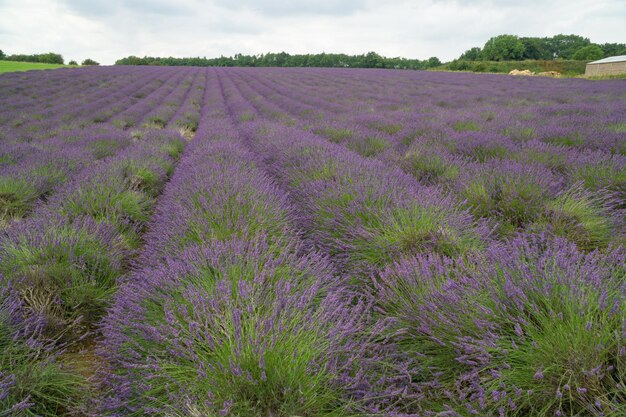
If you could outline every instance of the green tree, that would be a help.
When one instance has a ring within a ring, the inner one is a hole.
[[[479,47],[473,47],[466,51],[460,56],[459,60],[477,61],[482,59],[482,49]]]
[[[361,62],[362,62],[362,66],[366,68],[384,68],[384,61],[382,57],[378,54],[377,53],[372,51],[373,52],[368,52],[363,58]]]
[[[523,59],[540,60],[553,60],[553,55],[548,42],[548,38],[528,37],[523,37],[519,39],[524,43],[525,50]]]
[[[572,34],[570,35],[559,34],[547,39],[549,45],[552,53],[555,58],[572,59],[574,53],[583,47],[590,45],[591,43],[589,39],[584,37]]]
[[[49,52],[51,53],[40,54],[24,55],[26,54],[12,55],[5,57],[6,60],[13,61],[23,62],[44,63],[59,64],[63,64],[64,62],[62,55],[55,53]]]
[[[520,60],[524,58],[525,47],[523,42],[515,35],[498,35],[500,36],[493,37],[487,41],[483,48],[483,55],[486,60],[500,61],[507,60]]]
[[[572,55],[572,59],[576,60],[580,60],[591,61],[600,59],[604,57],[604,53],[602,49],[599,45],[595,44],[591,44],[583,47],[578,50]]]
[[[88,58],[84,60],[81,65],[86,66],[95,66],[100,65],[99,63],[94,60]]]
[[[159,65],[182,66],[232,66],[269,67],[273,66],[288,67],[342,67],[367,68],[423,69],[442,64],[437,57],[432,57],[427,60],[411,59],[396,57],[384,57],[374,52],[358,55],[336,54],[321,53],[317,54],[300,54],[292,55],[285,52],[280,53],[270,53],[258,55],[250,55],[236,54],[232,57],[226,57],[222,56],[218,58],[194,57],[181,58],[167,57],[143,57],[129,56],[116,61],[116,65]]]
[[[68,63],[68,65],[76,65],[74,66],[78,65],[76,61],[74,60],[70,60]]]
[[[39,62],[55,64],[64,64],[64,60],[61,54],[53,53],[54,52],[51,52],[47,53],[38,55]]]
[[[431,57],[426,61],[426,65],[429,69],[430,68],[436,67],[442,65],[441,61],[436,57]]]
[[[1,49],[0,52],[0,59],[4,59],[5,57],[5,55],[3,51]]]
[[[605,57],[613,56],[626,55],[626,44],[622,43],[606,43],[599,46],[602,48]]]

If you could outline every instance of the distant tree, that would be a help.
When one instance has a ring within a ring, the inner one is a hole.
[[[571,59],[576,51],[591,44],[590,40],[581,36],[571,34],[571,35],[560,34],[547,39],[547,42],[550,48],[554,58]]]
[[[605,57],[624,55],[626,55],[626,44],[621,43],[607,43],[600,45],[603,51]]]
[[[426,66],[429,68],[433,68],[442,65],[441,61],[436,57],[431,57],[426,61]]]
[[[371,51],[364,55],[361,61],[362,67],[367,68],[384,68],[384,59],[380,55],[375,52]]]
[[[465,60],[457,59],[459,60],[454,60],[452,61],[447,65],[448,69],[455,71],[461,71],[470,70],[471,68],[471,63],[467,61],[469,60]]]
[[[88,58],[84,60],[81,65],[86,66],[95,66],[100,65],[99,63],[94,60]]]
[[[52,52],[48,52],[50,53],[40,54],[39,57],[39,62],[55,64],[64,64],[64,60],[61,54],[54,53]]]
[[[520,39],[524,45],[525,49],[523,59],[538,60],[551,60],[554,58],[548,42],[548,38],[528,37],[522,37]]]
[[[234,55],[233,59],[237,65],[237,66],[252,67],[257,66],[255,65],[256,57],[254,56],[244,55],[239,53]]]
[[[51,53],[39,54],[26,55],[24,54],[12,55],[5,57],[6,60],[22,62],[44,63],[59,64],[63,64],[64,62],[62,55],[55,53],[49,52]]]
[[[604,53],[602,49],[599,45],[595,44],[591,44],[583,47],[578,50],[572,55],[572,59],[577,60],[582,60],[591,61],[600,59],[604,57]]]
[[[0,59],[4,59],[5,57],[5,55],[3,51],[1,49],[0,52]]]
[[[466,51],[461,55],[459,59],[462,60],[473,61],[477,61],[482,59],[482,49],[479,47],[473,47]]]
[[[515,41],[516,37],[512,35],[502,35],[493,37],[485,44],[485,48],[474,47],[464,52],[457,60],[464,61],[495,60],[517,60],[521,59],[534,60],[573,59],[575,54],[584,47],[593,45],[588,38],[572,34],[568,35],[559,34],[551,37],[522,37],[518,39],[523,46],[523,53],[520,58],[519,52],[521,48],[519,43]],[[599,45],[604,57],[622,55],[626,55],[626,43],[606,43]],[[596,47],[584,50],[586,54],[594,60],[598,55]],[[454,63],[453,66],[458,67],[461,63]]]
[[[483,48],[483,55],[486,60],[500,61],[507,60],[520,60],[524,58],[525,47],[523,42],[515,35],[498,35],[500,36],[493,37],[487,41]]]
[[[358,55],[334,54],[323,53],[315,54],[303,54],[291,55],[285,52],[254,55],[235,54],[232,58],[222,56],[218,58],[194,57],[183,58],[165,57],[143,57],[129,56],[116,61],[115,65],[150,65],[189,66],[235,66],[266,67],[276,66],[285,67],[333,67],[376,68],[417,69],[424,69],[442,64],[435,56],[427,60],[411,59],[396,57],[384,57],[374,52]]]
[[[74,60],[70,60],[68,63],[68,65],[78,65],[76,61]]]

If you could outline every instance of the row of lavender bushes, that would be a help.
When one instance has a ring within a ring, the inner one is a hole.
[[[560,85],[553,85],[555,97],[543,98],[539,89],[547,86],[518,85],[513,79],[503,95],[492,87],[500,78],[482,80],[484,89],[475,88],[455,100],[456,108],[469,102],[478,109],[451,111],[446,107],[437,109],[442,93],[419,93],[419,106],[413,103],[416,94],[408,95],[409,89],[376,92],[375,87],[365,90],[349,79],[337,86],[348,103],[340,106],[337,99],[312,99],[317,92],[311,88],[299,88],[285,76],[275,83],[268,83],[262,72],[253,77],[241,70],[239,87],[253,108],[248,114],[268,117],[288,125],[298,125],[367,157],[375,157],[389,164],[398,166],[424,184],[439,186],[457,197],[458,204],[469,208],[474,216],[489,220],[500,235],[505,237],[523,229],[546,230],[575,241],[585,249],[602,248],[612,242],[624,242],[623,212],[626,195],[626,159],[621,148],[625,142],[623,129],[624,105],[618,93],[607,89],[601,92],[608,98],[602,106],[581,102],[585,93],[600,95],[599,88],[586,84],[565,91]],[[449,75],[427,74],[421,85],[424,90]],[[359,108],[356,94],[370,94],[363,99],[369,107]],[[377,74],[368,78],[371,83],[382,84]],[[540,96],[529,100],[529,87]],[[523,99],[529,101],[529,106],[512,105]],[[281,81],[290,88],[280,88]],[[549,138],[563,138],[559,143]],[[252,97],[272,97],[259,100]],[[348,89],[357,93],[347,94]]]
[[[362,398],[372,394],[364,387],[375,387],[370,374],[358,371],[377,355],[366,331],[371,302],[345,289],[324,258],[305,249],[295,225],[297,221],[288,200],[270,177],[260,168],[255,154],[251,153],[221,110],[214,113],[209,133],[199,130],[193,144],[166,190],[154,221],[155,233],[150,236],[140,263],[145,266],[131,276],[118,293],[115,303],[104,323],[105,342],[101,350],[112,370],[103,377],[108,393],[100,408],[111,415],[337,415],[364,409]]]
[[[106,350],[113,346],[111,359],[116,371],[107,376],[114,390],[106,401],[113,415],[524,415],[619,415],[624,412],[624,250],[608,242],[595,250],[544,232],[502,238],[483,220],[476,220],[440,187],[422,183],[387,162],[368,159],[311,133],[264,120],[227,75],[219,74],[226,108],[216,111],[218,126],[223,112],[236,124],[239,132],[216,133],[217,141],[209,144],[180,171],[180,188],[164,207],[158,229],[171,231],[157,239],[146,253],[148,267],[136,274],[120,294],[106,324]],[[317,282],[293,267],[286,268],[294,293],[315,287],[314,282],[333,283],[316,296],[313,310],[305,296],[297,306],[305,315],[289,313],[294,304],[282,300],[283,311],[274,306],[282,293],[276,260],[288,253],[310,253],[311,246],[329,258],[325,270],[316,269]],[[280,207],[251,208],[277,197],[286,190],[288,197]],[[273,247],[286,237],[292,246],[302,238],[306,251]],[[337,316],[317,316],[317,308],[328,305],[343,313]],[[279,228],[270,217],[284,213],[288,222]],[[337,363],[319,362],[320,351],[328,359],[340,354]],[[203,199],[193,193],[207,188],[211,190]],[[285,368],[296,372],[296,379],[284,375]],[[275,315],[267,318],[268,302]],[[332,350],[317,350],[319,342]]]
[[[502,235],[484,236],[481,251],[464,248],[460,257],[419,244],[421,238],[429,244],[439,241],[424,233],[418,215],[407,216],[411,221],[400,222],[395,216],[398,197],[418,192],[413,201],[428,201],[436,192],[430,187],[417,187],[399,173],[328,144],[308,133],[287,128],[281,123],[253,123],[260,116],[250,103],[238,96],[239,87],[233,84],[228,93],[235,118],[250,125],[242,130],[259,142],[258,148],[274,166],[273,171],[286,186],[290,185],[317,245],[336,262],[350,259],[338,269],[371,278],[384,318],[396,321],[394,340],[402,353],[412,355],[417,364],[410,378],[414,382],[403,401],[406,405],[395,408],[399,413],[466,415],[617,415],[623,414],[624,366],[624,251],[609,239],[600,243],[565,235],[570,241],[555,237],[555,233],[521,234],[501,243]],[[623,235],[623,227],[618,218],[606,228],[601,219],[595,222],[610,237]],[[618,200],[611,207],[613,217],[620,213]],[[401,183],[407,184],[394,196],[394,189]],[[598,189],[612,197],[613,189]],[[442,304],[443,297],[454,290],[454,294]],[[458,231],[442,235],[458,238]],[[410,242],[409,250],[402,251],[404,242]],[[435,223],[441,228],[448,223],[440,220]],[[360,260],[368,267],[358,270]],[[580,201],[586,190],[575,196]],[[459,308],[465,303],[469,304],[466,311]],[[573,222],[565,227],[577,226],[580,222]],[[386,259],[389,265],[381,271]]]
[[[125,94],[144,90],[150,93],[164,83],[153,83],[157,77],[167,78],[168,73],[155,73],[146,81],[132,71],[125,74],[106,74],[98,83],[98,74],[79,78],[77,91],[68,97],[62,90],[74,74],[59,74],[56,79],[61,91],[42,104],[36,81],[29,94],[11,84],[12,96],[32,105],[31,112],[25,112],[17,99],[4,109],[3,118],[19,114],[21,119],[35,122],[2,125],[3,147],[0,153],[0,223],[3,230],[0,240],[0,345],[4,353],[0,362],[0,415],[49,416],[68,415],[83,412],[88,398],[93,395],[91,379],[99,361],[91,353],[97,325],[110,302],[119,280],[126,272],[142,243],[142,235],[151,216],[156,201],[183,150],[185,141],[176,130],[141,128],[131,132],[94,120],[85,124],[85,116],[93,113],[92,106],[107,106],[106,96],[112,86],[123,84]],[[159,102],[148,100],[137,114],[138,122]],[[173,84],[161,90],[165,92],[179,85]],[[64,110],[68,104],[74,112]]]
[[[115,156],[89,167],[89,172],[77,177],[66,184],[28,219],[12,223],[0,240],[0,270],[3,275],[2,287],[12,294],[3,301],[9,305],[6,320],[10,322],[23,320],[38,323],[22,337],[9,333],[19,344],[24,337],[49,348],[38,351],[34,358],[9,357],[11,373],[4,376],[9,379],[0,397],[7,404],[27,404],[26,415],[53,415],[76,406],[87,381],[78,384],[71,382],[80,379],[81,365],[58,359],[62,352],[78,348],[82,339],[89,335],[102,316],[116,287],[117,280],[124,274],[127,265],[140,245],[141,235],[151,214],[155,199],[173,168],[175,160],[182,150],[183,141],[177,133],[160,132],[147,135]],[[37,376],[44,364],[63,369],[70,377],[59,392],[59,385],[47,384]],[[18,323],[16,332],[23,326]]]

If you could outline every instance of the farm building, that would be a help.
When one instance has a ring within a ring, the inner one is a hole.
[[[591,62],[586,65],[585,75],[590,76],[596,76],[613,75],[626,74],[626,54],[621,56],[615,56],[602,59],[597,61]]]

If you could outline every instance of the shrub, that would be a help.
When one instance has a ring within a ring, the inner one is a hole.
[[[21,298],[24,308],[29,314],[44,319],[46,331],[53,336],[65,332],[70,332],[69,327],[79,321],[81,325],[93,325],[101,316],[110,298],[117,279],[122,273],[122,261],[124,257],[119,246],[119,236],[109,227],[99,224],[88,218],[75,219],[72,225],[62,219],[54,217],[50,219],[37,219],[10,229],[8,237],[0,240],[0,272],[13,281]]]
[[[389,142],[383,138],[374,136],[375,137],[354,138],[347,143],[347,147],[352,150],[365,157],[373,157],[379,154],[390,146]]]
[[[604,53],[601,47],[595,44],[591,44],[583,47],[579,49],[573,54],[572,59],[574,60],[578,60],[591,61],[598,60],[604,57]]]
[[[96,66],[100,65],[99,63],[94,60],[87,58],[81,64],[81,65],[86,66]]]
[[[515,149],[515,145],[510,141],[496,135],[484,134],[466,133],[457,136],[456,141],[447,144],[450,149],[454,153],[481,163],[491,159],[503,158]]]
[[[478,249],[482,246],[482,241],[477,234],[460,231],[448,222],[446,211],[423,207],[416,204],[410,207],[378,213],[364,214],[362,233],[358,233],[352,244],[358,248],[358,252],[368,263],[378,266],[391,262],[400,255],[406,255],[417,253],[432,252],[452,256]]]
[[[24,217],[30,210],[35,202],[40,196],[40,192],[36,189],[34,184],[26,179],[0,176],[0,224],[5,224],[12,219]]]
[[[120,149],[122,149],[128,145],[128,140],[122,140],[118,138],[112,139],[98,139],[93,141],[89,143],[89,148],[92,148],[94,159],[102,159],[116,155]]]
[[[197,113],[185,112],[182,117],[176,120],[175,124],[184,132],[191,132],[191,134],[187,133],[189,137],[197,130],[199,122],[200,115]]]
[[[476,216],[494,220],[499,223],[499,232],[506,235],[537,219],[541,212],[545,201],[553,197],[558,182],[547,169],[540,170],[538,166],[516,164],[509,161],[504,161],[491,168],[481,167],[476,171],[467,174],[467,180],[463,181],[461,197]]]
[[[458,132],[469,131],[479,131],[480,127],[476,122],[472,121],[459,121],[453,124],[453,129]]]
[[[98,222],[104,222],[115,227],[125,239],[125,244],[132,249],[136,249],[140,244],[139,233],[146,224],[150,217],[153,205],[153,199],[142,191],[128,189],[120,178],[119,182],[111,181],[94,184],[79,189],[67,196],[63,206],[59,209],[59,213],[67,217],[70,221],[83,216],[89,216]]]
[[[160,115],[154,115],[149,117],[147,123],[146,121],[145,126],[153,128],[162,129],[166,127],[167,125],[167,121],[165,117]]]
[[[582,181],[585,187],[591,190],[598,190],[604,188],[617,193],[621,198],[626,197],[626,162],[620,160],[616,157],[611,158],[601,157],[596,161],[576,163],[570,171],[571,178],[575,181]]]
[[[163,145],[161,149],[168,155],[176,160],[179,159],[183,151],[184,151],[185,145],[184,141],[180,139],[175,139],[170,141]]]
[[[569,190],[560,194],[555,200],[546,203],[544,213],[541,217],[540,222],[549,225],[551,231],[558,236],[565,237],[576,243],[581,249],[590,250],[606,247],[614,237],[614,223],[608,214],[606,198],[601,198],[575,186]]]
[[[574,134],[570,135],[556,136],[549,136],[542,139],[544,141],[555,145],[568,146],[579,146],[583,144],[585,140],[581,136]]]
[[[623,297],[626,272],[623,266],[626,259],[623,250],[587,253],[579,251],[574,244],[562,239],[552,240],[546,236],[519,236],[503,246],[491,247],[484,256],[462,262],[426,255],[401,262],[385,271],[379,282],[381,312],[395,323],[390,334],[401,350],[420,362],[412,374],[421,396],[413,407],[400,405],[403,412],[446,413],[453,415],[516,416],[538,415],[619,416],[626,412],[623,385],[626,374],[626,360],[623,336],[626,308]]]
[[[346,190],[335,190],[317,199],[313,226],[332,256],[356,277],[382,267],[401,256],[414,253],[433,252],[452,256],[479,249],[483,244],[482,237],[471,220],[461,224],[462,213],[458,213],[442,207],[422,205],[418,202],[388,203],[389,196],[364,193],[360,194]]]
[[[0,407],[3,415],[30,417],[55,417],[72,410],[85,394],[86,381],[76,369],[65,366],[59,359],[59,355],[62,350],[54,340],[41,340],[30,337],[38,325],[31,320],[19,319],[21,306],[6,289],[0,287],[0,349],[2,353],[0,357]],[[4,280],[0,275],[0,283]]]
[[[522,147],[513,155],[513,159],[522,163],[537,163],[547,167],[555,172],[565,174],[569,168],[569,162],[567,159],[567,155],[563,149],[558,147],[553,147],[537,141],[535,141],[526,143],[524,147]]]
[[[129,287],[122,289],[118,303],[106,323],[105,333],[112,344],[106,348],[114,365],[108,379],[115,391],[114,400],[105,405],[165,415],[296,415],[347,416],[351,402],[348,394],[355,380],[344,360],[359,364],[360,354],[353,341],[363,329],[362,321],[342,306],[341,297],[325,298],[326,282],[332,281],[318,259],[298,259],[288,252],[273,258],[273,251],[262,243],[243,243],[236,240],[188,249],[181,257],[168,263],[166,267],[140,272]]]
[[[445,158],[437,154],[425,151],[412,147],[405,155],[401,164],[404,170],[410,173],[419,181],[425,184],[434,184],[444,182],[449,182],[453,181],[458,177],[460,168],[460,161],[451,161],[452,158]]]
[[[368,127],[391,135],[398,133],[403,130],[403,125],[399,123],[388,123],[380,120],[372,121],[367,123]]]
[[[324,136],[328,138],[331,142],[338,143],[342,142],[346,139],[352,138],[354,134],[351,129],[345,128],[338,128],[326,126],[315,130],[315,132]]]
[[[252,237],[257,236],[261,233],[268,234],[270,239],[281,240],[285,229],[288,225],[288,211],[281,200],[265,193],[270,190],[257,188],[253,185],[247,185],[237,184],[237,189],[231,188],[232,184],[226,183],[222,184],[214,184],[209,190],[197,192],[189,198],[192,205],[187,221],[186,232],[179,242],[184,244],[199,243],[212,240],[227,240],[236,236],[241,237],[245,236]],[[214,198],[217,191],[222,195],[218,199]]]
[[[171,162],[161,158],[154,158],[151,160],[139,161],[130,159],[122,164],[123,176],[129,189],[143,192],[152,197],[156,197],[160,192],[167,179],[167,175],[173,170],[173,165]]]
[[[240,115],[238,119],[241,122],[249,122],[254,120],[255,118],[254,114],[248,113],[244,113]]]

